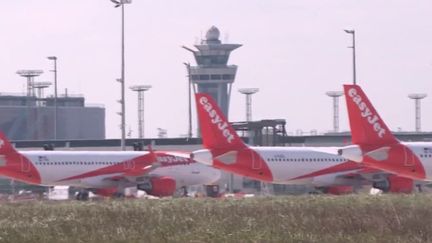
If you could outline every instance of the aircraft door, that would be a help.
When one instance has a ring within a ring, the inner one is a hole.
[[[256,153],[255,151],[251,150],[250,149],[251,157],[252,169],[258,170],[262,168],[262,162],[260,158]]]
[[[30,162],[26,160],[23,156],[20,156],[21,166],[21,171],[24,172],[29,172],[30,170]]]
[[[410,167],[408,166],[414,166],[415,156],[414,152],[410,151],[410,149],[404,146],[403,148],[404,150],[404,155],[405,159],[404,162],[404,166]]]

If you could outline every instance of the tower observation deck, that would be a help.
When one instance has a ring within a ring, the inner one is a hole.
[[[199,45],[195,45],[196,51],[187,47],[182,47],[185,49],[193,53],[197,66],[190,66],[188,74],[193,85],[194,92],[208,93],[216,100],[223,113],[228,117],[230,95],[231,93],[231,86],[234,81],[237,70],[237,65],[228,65],[229,56],[232,51],[242,46],[241,44],[224,44],[219,40],[220,32],[214,25],[207,31],[204,41],[203,39]]]

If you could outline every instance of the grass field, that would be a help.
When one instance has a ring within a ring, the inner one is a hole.
[[[374,196],[355,195],[343,196],[312,196],[274,197],[239,199],[192,199],[128,200],[92,202],[41,202],[9,203],[0,205],[0,242],[181,242],[432,242],[432,195],[396,195]]]

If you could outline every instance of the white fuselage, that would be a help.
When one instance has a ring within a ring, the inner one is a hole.
[[[339,170],[335,169],[320,173],[320,171],[346,163],[349,161],[340,156],[336,155],[337,148],[327,147],[329,148],[301,147],[250,147],[255,151],[256,151],[267,164],[273,176],[274,183],[287,184],[310,183],[319,186],[324,186],[334,184],[337,176],[350,170],[357,170],[360,168],[347,168],[344,170]],[[307,176],[316,173],[317,176]]]
[[[102,151],[104,152],[86,151],[22,151],[21,154],[28,158],[35,167],[39,173],[41,178],[41,184],[50,186],[61,185],[67,185],[90,188],[101,188],[114,186],[118,186],[118,182],[108,179],[114,177],[123,175],[122,171],[117,171],[112,170],[107,173],[99,172],[105,168],[117,165],[126,169],[133,169],[136,165],[133,159],[148,153],[140,151],[120,152]],[[219,171],[213,168],[194,162],[190,163],[180,163],[166,164],[155,169],[145,176],[164,176],[169,177],[175,180],[177,187],[205,184],[209,184],[219,179],[220,175]],[[135,177],[129,177],[127,181],[123,180],[124,186],[133,186],[140,182],[140,176]],[[130,161],[130,163],[123,163],[126,161]],[[81,177],[71,179],[71,177]]]
[[[197,150],[192,153],[192,157],[197,161],[223,170],[232,172],[255,179],[278,184],[311,184],[317,186],[328,186],[338,184],[342,184],[347,181],[339,176],[350,173],[363,169],[362,165],[357,164],[342,157],[337,154],[338,148],[332,147],[323,147],[319,148],[311,147],[247,147],[240,150],[229,150],[215,155],[208,149]]]
[[[421,163],[424,169],[427,182],[428,181],[432,181],[432,143],[430,142],[403,142],[402,144],[411,150]],[[408,166],[412,158],[405,158],[407,164]]]

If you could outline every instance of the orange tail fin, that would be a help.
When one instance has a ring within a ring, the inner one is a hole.
[[[394,136],[374,108],[368,98],[359,85],[344,85],[344,89],[348,112],[349,120],[352,136],[352,143],[362,145],[387,145],[394,144],[399,142]]]
[[[245,143],[241,139],[236,132],[228,122],[226,118],[214,100],[210,95],[202,93],[196,93],[196,102],[199,122],[203,141],[203,146],[208,149],[240,149],[246,147]]]

